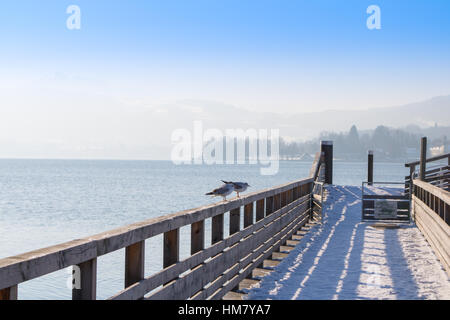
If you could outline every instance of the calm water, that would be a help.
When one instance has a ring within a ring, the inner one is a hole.
[[[0,160],[0,259],[6,257],[94,234],[127,224],[218,201],[203,195],[220,184],[220,179],[246,181],[251,185],[250,191],[255,191],[307,177],[312,163],[288,161],[281,162],[279,173],[273,176],[260,176],[259,167],[254,165],[204,166],[199,165],[177,166],[167,161],[83,161],[61,160]],[[21,284],[19,288],[19,299],[70,299],[71,292],[66,285],[70,270],[61,271]],[[98,299],[109,297],[123,288],[124,260],[124,249],[98,258]],[[366,177],[366,163],[334,162],[334,184],[359,185]],[[375,163],[374,176],[375,181],[402,181],[408,172],[401,163]],[[162,237],[158,236],[146,241],[146,276],[162,268]],[[190,227],[181,228],[181,258],[188,256]],[[207,220],[206,226],[207,232],[211,222]],[[211,243],[207,235],[206,244]]]

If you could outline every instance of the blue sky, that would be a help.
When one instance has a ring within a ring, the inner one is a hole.
[[[53,92],[99,94],[126,99],[136,99],[150,105],[186,99],[213,100],[249,109],[286,112],[305,112],[330,109],[353,109],[388,106],[422,100],[438,95],[450,94],[450,1],[355,0],[335,1],[260,1],[233,0],[133,1],[72,0],[68,1],[32,1],[14,0],[0,3],[0,69],[0,90],[7,93],[6,101],[13,99],[15,94],[26,92],[31,96]],[[382,30],[368,30],[366,26],[366,7],[376,3],[381,9]],[[66,25],[66,7],[76,3],[81,9],[81,30],[67,30]],[[39,105],[39,97],[33,102]]]

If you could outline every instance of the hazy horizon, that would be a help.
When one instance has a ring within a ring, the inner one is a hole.
[[[202,121],[205,128],[225,129],[230,128],[279,129],[281,136],[291,139],[312,139],[322,131],[344,131],[354,124],[361,130],[373,129],[378,125],[401,127],[411,124],[427,127],[434,124],[449,125],[450,87],[450,3],[446,1],[371,1],[351,0],[343,2],[327,1],[236,1],[145,1],[119,2],[82,0],[41,3],[29,0],[0,3],[0,31],[2,46],[0,53],[0,158],[124,158],[169,159],[172,131],[181,128],[191,129],[194,120]],[[374,4],[381,8],[381,29],[369,30],[367,8]],[[80,29],[67,28],[69,5],[80,7]],[[378,114],[392,106],[393,114],[385,116]],[[408,105],[416,111],[407,113]]]

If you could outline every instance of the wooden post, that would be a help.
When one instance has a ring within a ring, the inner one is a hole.
[[[369,150],[368,153],[368,180],[367,180],[369,185],[372,185],[373,183],[373,151]]]
[[[212,216],[211,235],[211,243],[214,244],[222,240],[223,240],[224,234],[224,214],[220,214],[213,217]]]
[[[240,231],[240,207],[237,208],[230,211],[229,228],[229,235],[235,234],[236,233]],[[232,291],[238,291],[239,289],[239,284],[233,288]]]
[[[415,165],[411,165],[410,168],[410,176],[408,189],[410,193],[411,194],[412,194],[414,186],[413,183],[414,174],[416,166]]]
[[[230,236],[231,235],[239,231],[240,231],[240,207],[230,211],[229,231]]]
[[[254,207],[253,202],[250,203],[245,205],[244,208],[244,228],[246,228],[252,225],[253,223],[253,219],[254,215],[253,208]],[[247,279],[251,279],[253,277],[251,271],[246,277]],[[239,284],[238,286],[233,289],[237,290],[235,289],[239,290]]]
[[[321,141],[321,153],[322,151],[324,155],[325,173],[325,181],[323,181],[327,184],[332,184],[333,182],[333,141]]]
[[[299,198],[299,194],[297,186],[296,188],[293,188],[292,193],[292,200],[294,201],[298,199]]]
[[[264,218],[264,214],[265,204],[264,199],[263,199],[256,201],[256,221],[259,221],[263,219]]]
[[[450,205],[448,204],[444,204],[445,208],[444,206],[444,218],[443,218],[445,222],[449,225],[450,225]]]
[[[80,287],[78,290],[75,286],[72,290],[72,300],[96,300],[97,264],[97,259],[95,258],[77,265],[79,269],[74,271],[73,277],[80,277],[79,281]]]
[[[426,164],[427,150],[427,139],[426,137],[422,137],[421,141],[421,145],[420,164],[420,174],[419,176],[420,180],[425,181]]]
[[[204,220],[191,224],[191,255],[192,255],[204,249],[204,229]]]
[[[276,211],[280,209],[281,207],[281,194],[279,193],[275,195],[274,198],[273,210]]]
[[[165,268],[169,266],[178,262],[179,260],[179,229],[174,229],[176,230],[169,231],[164,233],[164,238],[163,261],[163,267]]]
[[[141,241],[127,247],[126,246],[125,255],[125,288],[126,288],[144,279],[145,269],[144,270],[145,262],[145,241]]]
[[[18,298],[18,285],[14,285],[14,286],[2,289],[0,289],[0,301],[3,300],[17,300]]]
[[[179,229],[175,229],[164,233],[163,246],[163,268],[166,268],[178,262],[179,262]],[[164,286],[168,285],[172,281],[178,278],[177,276],[171,279],[164,283]]]
[[[411,165],[410,168],[410,176],[412,180],[413,178],[413,177],[415,170],[416,166],[415,165]]]
[[[274,198],[271,196],[266,198],[266,216],[267,216],[274,212]]]
[[[244,228],[246,228],[251,225],[253,224],[253,201],[252,203],[246,204],[244,207]]]
[[[294,200],[294,189],[290,189],[292,190],[288,190],[287,194],[288,198],[288,202],[289,204],[293,202]]]
[[[280,208],[281,208],[287,205],[288,201],[287,203],[287,191],[282,193],[281,194],[281,203]]]

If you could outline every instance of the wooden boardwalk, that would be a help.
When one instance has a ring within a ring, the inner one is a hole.
[[[450,299],[450,279],[431,247],[414,223],[394,223],[362,222],[361,217],[361,188],[354,186],[328,186],[326,201],[324,205],[324,224],[316,224],[304,237],[296,248],[256,287],[249,291],[248,299],[352,299]]]

